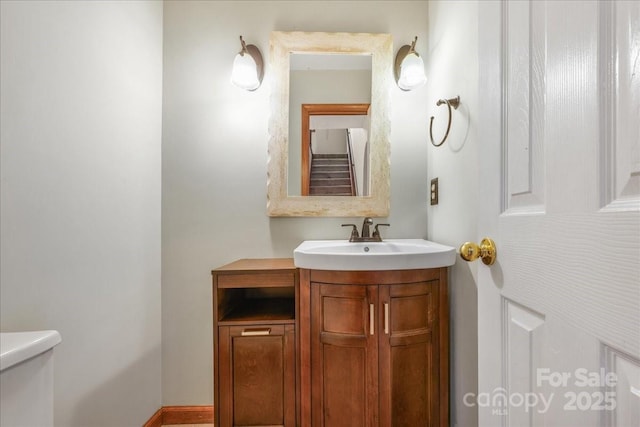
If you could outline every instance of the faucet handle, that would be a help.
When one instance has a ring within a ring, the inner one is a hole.
[[[340,226],[344,227],[351,226],[352,228],[351,234],[350,237],[350,242],[354,241],[359,238],[358,230],[356,225],[354,224],[343,224]]]
[[[381,224],[376,224],[374,229],[373,236],[373,237],[382,239],[381,238],[380,232],[378,228],[380,226],[390,226],[390,224],[388,223],[379,223]]]

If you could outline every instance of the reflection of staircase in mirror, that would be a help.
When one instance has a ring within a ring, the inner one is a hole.
[[[350,175],[350,167],[347,154],[313,154],[311,161],[311,172],[309,192],[310,195],[320,196],[324,195],[331,196],[351,196],[355,194]]]

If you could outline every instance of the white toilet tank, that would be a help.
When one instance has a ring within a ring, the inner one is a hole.
[[[61,342],[61,335],[56,331],[34,331],[30,332],[0,332],[0,426],[14,427],[53,426],[53,347]]]

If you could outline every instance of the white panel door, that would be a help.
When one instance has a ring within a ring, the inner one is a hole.
[[[640,186],[640,2],[624,1],[480,1],[479,14],[480,106],[479,121],[480,205],[478,211],[478,240],[486,236],[494,239],[499,253],[494,266],[478,266],[479,389],[475,399],[466,395],[465,404],[478,404],[480,426],[640,426]]]

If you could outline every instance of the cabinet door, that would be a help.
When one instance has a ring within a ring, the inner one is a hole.
[[[337,285],[329,285],[314,283],[311,287],[311,409],[312,426],[317,427],[324,426],[329,427],[378,426],[378,347],[376,318],[377,314],[377,286]]]
[[[221,427],[242,426],[295,426],[295,338],[293,325],[253,325],[245,327],[235,326],[219,326],[219,389],[219,422]]]
[[[436,287],[431,284],[425,283],[389,285],[380,286],[379,295],[381,316],[379,353],[380,363],[380,417],[382,426],[413,427],[434,426],[438,425],[437,399],[438,379],[437,363],[434,359],[433,329],[436,303],[437,299],[433,293],[437,293]]]

